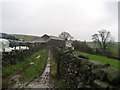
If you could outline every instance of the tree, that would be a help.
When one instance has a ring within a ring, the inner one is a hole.
[[[69,40],[72,40],[73,38],[70,34],[66,32],[62,32],[59,36],[61,38],[67,40],[65,41]]]
[[[102,51],[104,54],[107,50],[107,49],[111,43],[112,39],[111,41],[111,35],[109,31],[103,29],[103,30],[98,31],[98,34],[96,34],[92,35],[92,40],[93,40],[96,45],[97,43],[97,45]]]
[[[75,50],[85,52],[89,53],[93,53],[93,52],[92,48],[89,47],[86,41],[83,42],[75,40],[74,42],[73,40],[73,44],[71,45],[73,45]]]
[[[67,32],[63,32],[58,36],[61,38],[65,40],[66,42],[66,48],[70,49],[74,49],[73,45],[72,47],[73,40],[72,42],[73,37],[68,33]]]

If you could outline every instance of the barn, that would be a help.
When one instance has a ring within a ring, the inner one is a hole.
[[[31,42],[36,43],[38,43],[42,45],[40,46],[44,49],[51,49],[55,47],[65,47],[65,40],[61,38],[56,36],[52,36],[45,34],[40,38],[37,39]]]

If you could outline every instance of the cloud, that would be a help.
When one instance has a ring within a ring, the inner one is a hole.
[[[118,35],[117,37],[118,29],[117,30],[118,22],[118,11],[117,2],[109,2],[106,0],[105,1],[107,2],[103,2],[102,0],[95,1],[97,0],[41,0],[35,0],[33,3],[33,0],[30,0],[29,2],[25,0],[26,1],[16,2],[6,2],[2,3],[2,12],[3,18],[2,16],[3,23],[2,21],[3,27],[3,31],[9,33],[20,33],[27,34],[42,35],[45,33],[51,34],[54,35],[59,35],[62,31],[66,31],[70,33],[75,38],[81,40],[91,40],[91,35],[95,33],[101,29],[106,29],[110,31],[117,41]]]

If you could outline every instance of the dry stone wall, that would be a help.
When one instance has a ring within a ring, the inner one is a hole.
[[[31,48],[30,46],[28,50],[16,50],[9,52],[3,52],[2,55],[2,61],[1,59],[2,63],[2,66],[3,68],[8,65],[11,64],[16,64],[28,57],[32,55],[32,53],[33,53],[40,50],[42,48],[39,46],[31,46]]]
[[[117,69],[113,68],[108,64],[103,64],[97,61],[95,61],[89,60],[87,56],[83,56],[83,55],[76,54],[69,50],[58,49],[56,53],[55,54],[57,58],[58,66],[58,73],[61,77],[62,81],[64,81],[64,85],[65,84],[67,88],[116,88],[120,87],[119,85],[120,81],[120,71]]]

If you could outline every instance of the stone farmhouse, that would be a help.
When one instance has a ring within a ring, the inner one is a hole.
[[[44,49],[51,49],[55,47],[65,47],[66,45],[65,39],[63,39],[59,37],[54,36],[50,36],[46,34],[43,35],[43,36],[37,39],[32,41],[33,43],[37,43],[42,45],[40,46]]]

